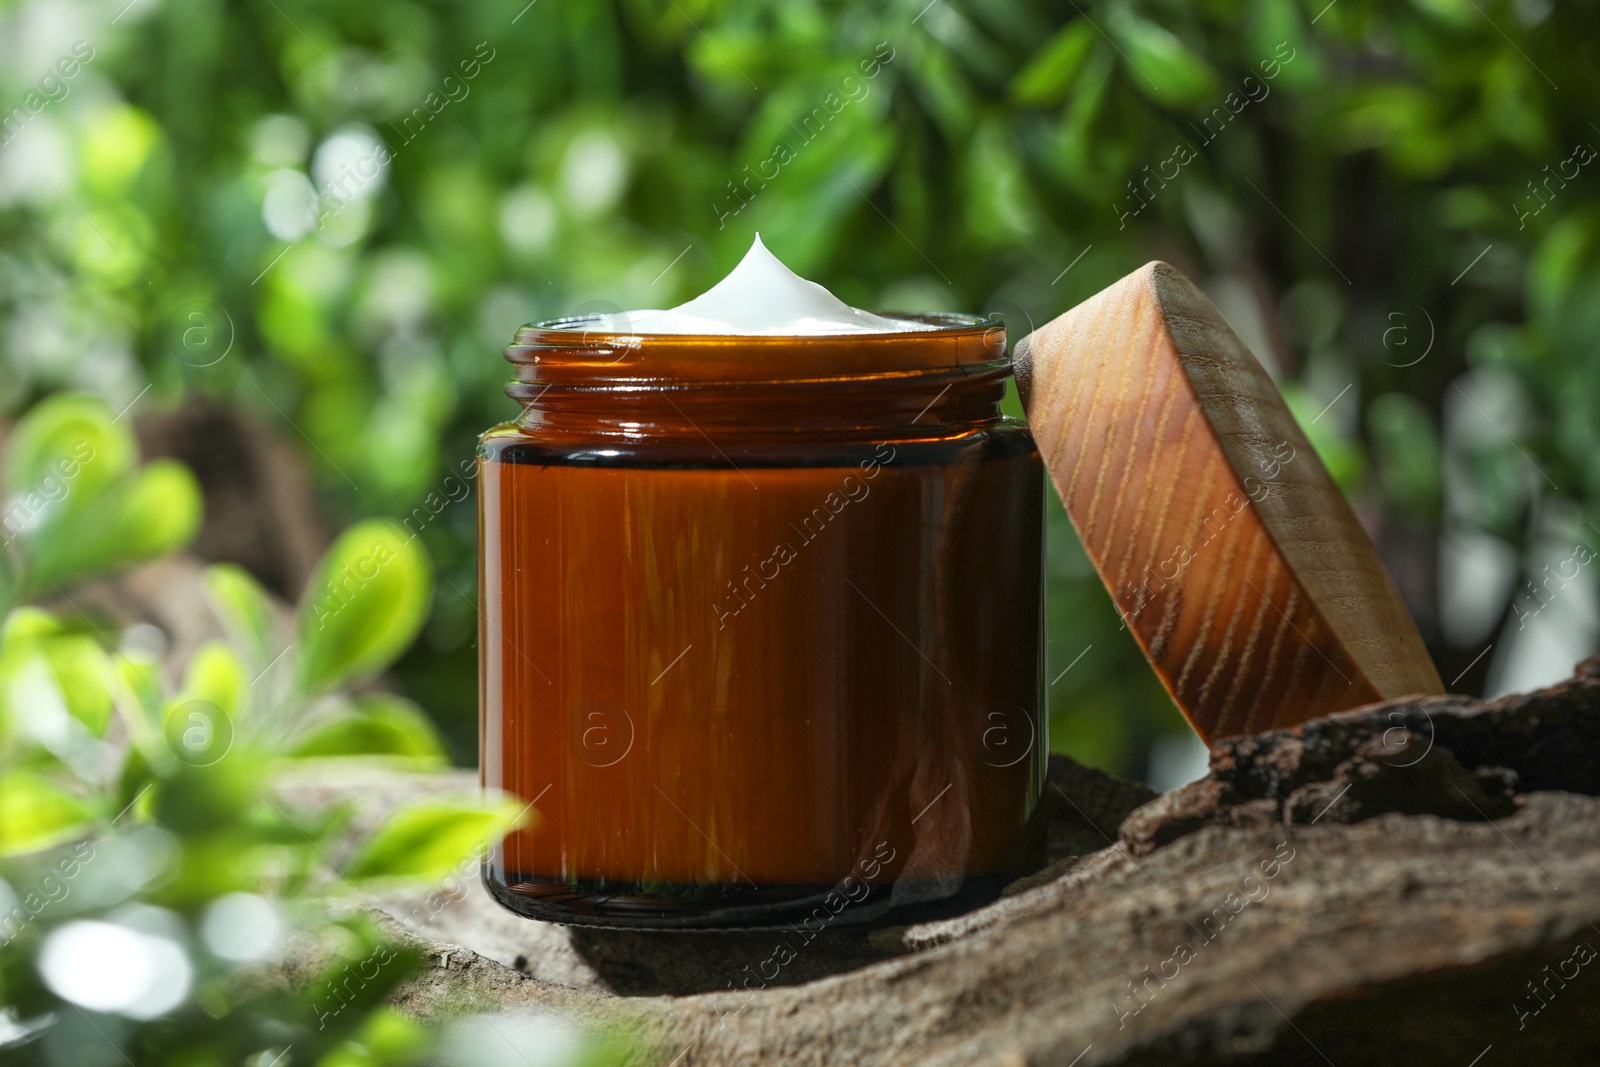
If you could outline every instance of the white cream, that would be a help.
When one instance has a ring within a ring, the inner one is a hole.
[[[700,296],[669,310],[641,310],[603,316],[597,327],[641,334],[749,335],[793,336],[908,332],[938,329],[936,325],[905,319],[882,317],[848,306],[822,286],[797,276],[766,248],[757,234],[749,251],[727,277]]]

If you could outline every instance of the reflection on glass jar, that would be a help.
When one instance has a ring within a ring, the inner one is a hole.
[[[498,900],[524,915],[564,922],[635,927],[713,927],[897,921],[971,905],[1042,862],[1045,740],[1042,700],[1042,464],[1025,426],[998,411],[1008,373],[1002,327],[990,320],[933,315],[937,331],[845,336],[618,336],[573,319],[524,328],[509,350],[522,417],[483,436],[480,456],[482,764],[484,783],[525,797],[540,817],[504,841],[485,864],[485,880]]]

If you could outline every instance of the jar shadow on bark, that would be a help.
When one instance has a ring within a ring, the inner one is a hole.
[[[864,967],[899,954],[895,949],[876,947],[883,941],[866,930],[821,930],[807,940],[799,932],[776,930],[746,931],[645,931],[571,928],[571,946],[601,976],[615,994],[625,996],[686,995],[709,992],[757,992],[764,988],[796,985]]]
[[[618,996],[688,995],[711,992],[755,993],[762,989],[798,985],[865,967],[907,952],[902,936],[906,926],[872,929],[812,920],[769,929],[740,931],[649,931],[577,927],[568,928],[569,943]],[[1110,846],[1124,817],[1158,795],[1142,783],[1119,779],[1058,755],[1050,757],[1047,784],[1041,810],[1047,817],[1048,849],[1039,868],[998,889],[1001,897],[1043,885],[1086,855]],[[930,910],[917,917],[922,921],[955,918],[971,910],[948,902],[941,912]]]

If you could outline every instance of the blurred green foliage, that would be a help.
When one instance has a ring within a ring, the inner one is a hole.
[[[169,460],[136,467],[137,449],[131,434],[101,401],[85,396],[56,395],[37,405],[6,442],[4,482],[7,491],[3,522],[8,553],[0,559],[0,601],[27,598],[57,588],[57,582],[143,561],[186,545],[200,522],[201,495],[189,470]]]
[[[8,581],[0,626],[0,1057],[8,1064],[89,1065],[107,1063],[402,1065],[427,1057],[436,1039],[384,1002],[421,961],[350,902],[365,888],[473,877],[482,849],[521,822],[528,807],[514,798],[433,796],[387,810],[341,865],[333,860],[354,833],[348,803],[308,816],[292,814],[280,796],[284,778],[314,767],[338,776],[374,763],[420,770],[446,765],[443,743],[421,709],[396,695],[342,693],[341,686],[383,670],[417,636],[432,582],[426,556],[393,522],[373,519],[352,525],[328,552],[292,623],[237,566],[214,565],[203,583],[231,638],[204,643],[189,656],[176,686],[136,626],[114,634],[74,606],[73,580],[184,546],[197,521],[198,495],[189,471],[170,462],[138,466],[136,446],[108,408],[89,398],[63,393],[35,406],[15,427],[3,455],[5,497],[25,507],[6,554]],[[11,601],[41,587],[67,610],[59,614]],[[292,942],[300,973],[294,986],[272,969]]]
[[[722,276],[759,231],[784,261],[856,305],[1001,312],[1017,336],[1155,256],[1196,275],[1279,377],[1331,468],[1376,524],[1431,545],[1457,529],[1481,532],[1521,554],[1538,515],[1600,497],[1600,177],[1578,146],[1596,144],[1597,4],[1540,0],[1096,0],[723,3],[425,3],[283,0],[12,2],[0,6],[0,106],[17,105],[80,39],[92,53],[0,153],[0,402],[13,411],[62,386],[91,390],[136,414],[199,390],[254,413],[302,445],[338,518],[413,513],[472,450],[476,433],[510,414],[498,352],[520,322],[601,306],[670,306]],[[1182,730],[1056,509],[1051,521],[1050,672],[1054,746],[1113,770],[1143,774],[1152,737]],[[459,761],[474,753],[474,509],[428,509],[422,537],[442,579],[421,642],[397,668],[409,692],[437,715]],[[1406,591],[1448,679],[1478,650],[1439,636],[1430,548]],[[775,176],[761,167],[781,141],[794,151]],[[176,482],[148,489],[178,499]]]

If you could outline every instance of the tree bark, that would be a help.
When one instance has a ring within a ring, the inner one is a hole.
[[[469,873],[445,895],[378,900],[400,935],[424,941],[431,963],[402,990],[397,1003],[425,1020],[471,1011],[557,1010],[636,1042],[638,1063],[715,1064],[1125,1064],[1588,1064],[1600,1062],[1600,1037],[1588,1021],[1600,995],[1600,657],[1560,687],[1485,704],[1457,696],[1395,701],[1320,719],[1297,728],[1218,742],[1208,778],[1162,797],[1055,756],[1051,762],[1052,864],[992,905],[956,919],[873,933],[624,934],[573,930],[519,919],[497,909]],[[470,786],[464,779],[387,778],[292,787],[299,804],[356,794],[375,812],[404,792]],[[797,957],[767,980],[780,941]]]

